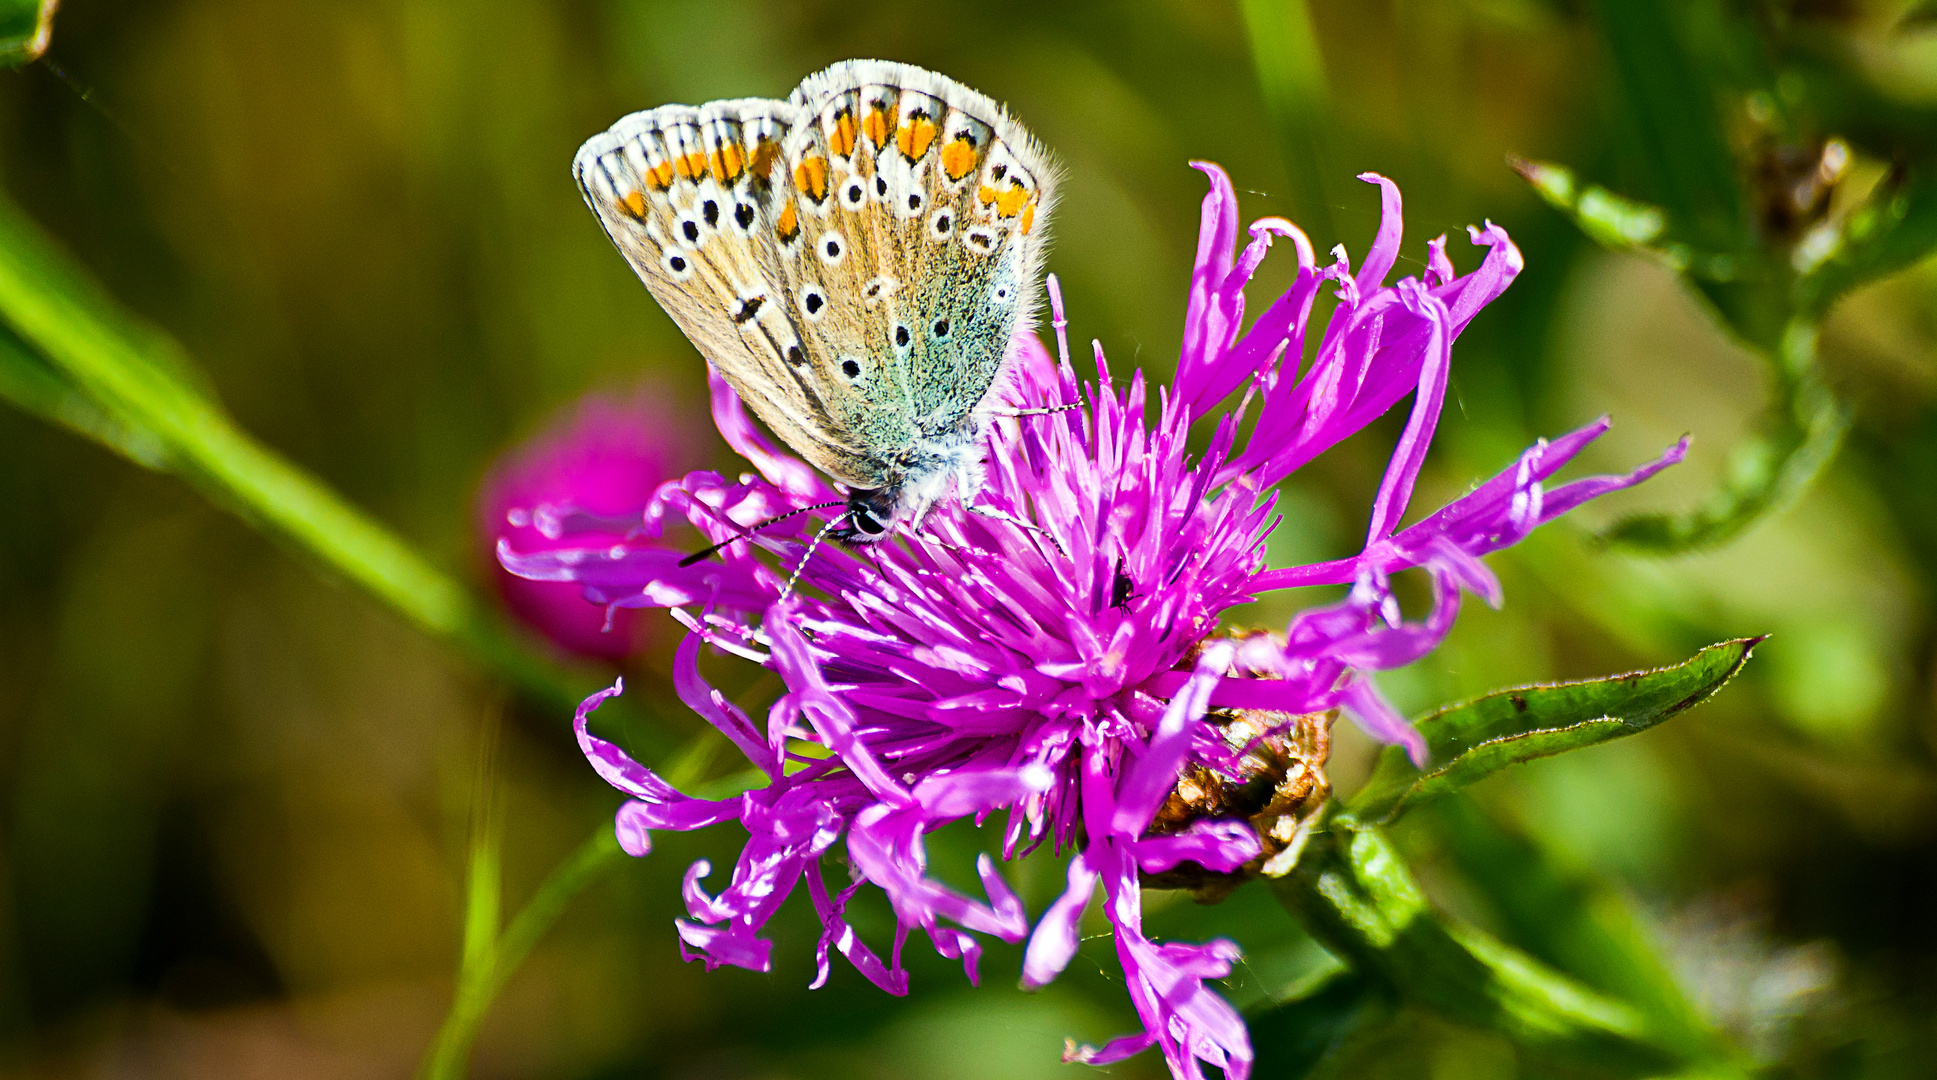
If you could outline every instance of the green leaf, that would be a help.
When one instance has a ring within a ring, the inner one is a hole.
[[[1627,1004],[1593,991],[1477,929],[1438,913],[1427,903],[1397,850],[1377,827],[1337,817],[1313,841],[1293,872],[1272,882],[1275,895],[1323,945],[1394,996],[1455,1021],[1504,1034],[1534,1058],[1588,1067],[1600,1075],[1661,1077],[1715,1060],[1707,1053],[1692,1054],[1654,1030],[1647,1015]]]
[[[164,446],[151,432],[128,426],[95,403],[0,325],[0,399],[102,445],[149,469],[165,469],[168,465]]]
[[[1722,1043],[1688,999],[1658,951],[1642,919],[1624,892],[1587,867],[1576,865],[1502,823],[1468,797],[1438,801],[1430,815],[1447,852],[1473,888],[1485,898],[1500,924],[1496,928],[1511,942],[1598,991],[1634,1005],[1646,1013],[1659,1035],[1692,1054],[1715,1051]]]
[[[490,1006],[529,953],[557,921],[573,899],[626,860],[610,822],[606,821],[541,883],[536,893],[505,929],[503,936],[473,947],[474,920],[467,919],[466,962],[460,973],[453,1004],[417,1071],[418,1080],[461,1080],[465,1075],[470,1050]],[[489,887],[490,914],[495,924],[497,894],[495,884]],[[474,854],[472,873],[497,873],[496,864],[480,868]]]
[[[58,0],[0,0],[0,64],[16,67],[38,60],[45,52],[50,42],[52,23]]]
[[[1434,713],[1416,725],[1428,746],[1429,766],[1423,771],[1413,766],[1399,747],[1387,747],[1365,787],[1347,803],[1347,812],[1360,821],[1392,822],[1408,808],[1463,788],[1512,765],[1642,732],[1708,698],[1743,666],[1759,637],[1718,643],[1677,666],[1580,682],[1502,690]]]
[[[1660,207],[1626,198],[1598,185],[1584,184],[1567,166],[1509,156],[1508,162],[1534,189],[1543,199],[1569,217],[1590,238],[1610,249],[1660,254],[1652,245],[1667,231],[1667,215]]]
[[[1567,216],[1584,234],[1609,250],[1635,254],[1658,261],[1673,272],[1701,283],[1733,284],[1746,277],[1756,277],[1754,259],[1736,253],[1709,250],[1689,237],[1686,223],[1663,207],[1628,197],[1602,186],[1583,181],[1567,165],[1508,156],[1508,162],[1543,200]]]
[[[1882,182],[1864,204],[1843,218],[1827,220],[1804,235],[1797,245],[1794,260],[1800,277],[1796,284],[1797,306],[1819,315],[1844,294],[1863,284],[1920,261],[1937,249],[1937,168],[1927,165],[1898,172]]]

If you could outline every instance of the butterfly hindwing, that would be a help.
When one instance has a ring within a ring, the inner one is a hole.
[[[811,77],[790,98],[803,112],[785,147],[804,227],[782,266],[796,296],[824,298],[825,312],[806,327],[811,367],[820,377],[832,415],[880,457],[883,475],[893,476],[900,450],[960,430],[988,398],[1036,289],[1053,191],[1053,171],[1037,143],[992,100],[939,75],[915,67],[878,61],[851,61]]]

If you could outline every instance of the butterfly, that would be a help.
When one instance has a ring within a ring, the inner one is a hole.
[[[807,77],[786,101],[752,98],[660,107],[627,116],[580,148],[573,168],[587,203],[655,299],[761,421],[808,462],[847,488],[845,512],[830,525],[838,540],[878,542],[899,526],[917,527],[952,485],[965,508],[983,485],[982,443],[1017,332],[1032,325],[1058,171],[1045,148],[992,99],[934,72],[900,63],[852,59]]]

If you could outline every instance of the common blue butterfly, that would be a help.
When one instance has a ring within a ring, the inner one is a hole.
[[[810,76],[785,101],[753,98],[665,106],[627,116],[579,149],[574,170],[588,204],[658,302],[760,419],[810,463],[847,488],[846,510],[833,535],[852,542],[878,542],[900,525],[916,527],[952,484],[965,507],[982,485],[982,442],[1015,334],[1033,320],[1057,171],[1044,148],[995,101],[939,74],[900,63],[854,59]]]

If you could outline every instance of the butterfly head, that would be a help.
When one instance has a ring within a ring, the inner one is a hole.
[[[832,532],[835,539],[848,544],[870,544],[886,539],[902,515],[902,500],[899,493],[891,487],[853,491],[847,501],[844,521]]]
[[[903,453],[883,484],[869,488],[850,488],[844,518],[831,535],[847,544],[867,544],[882,541],[899,528],[918,529],[936,505],[952,493],[966,507],[983,487],[982,440],[985,418],[971,417],[943,436],[921,439]]]

